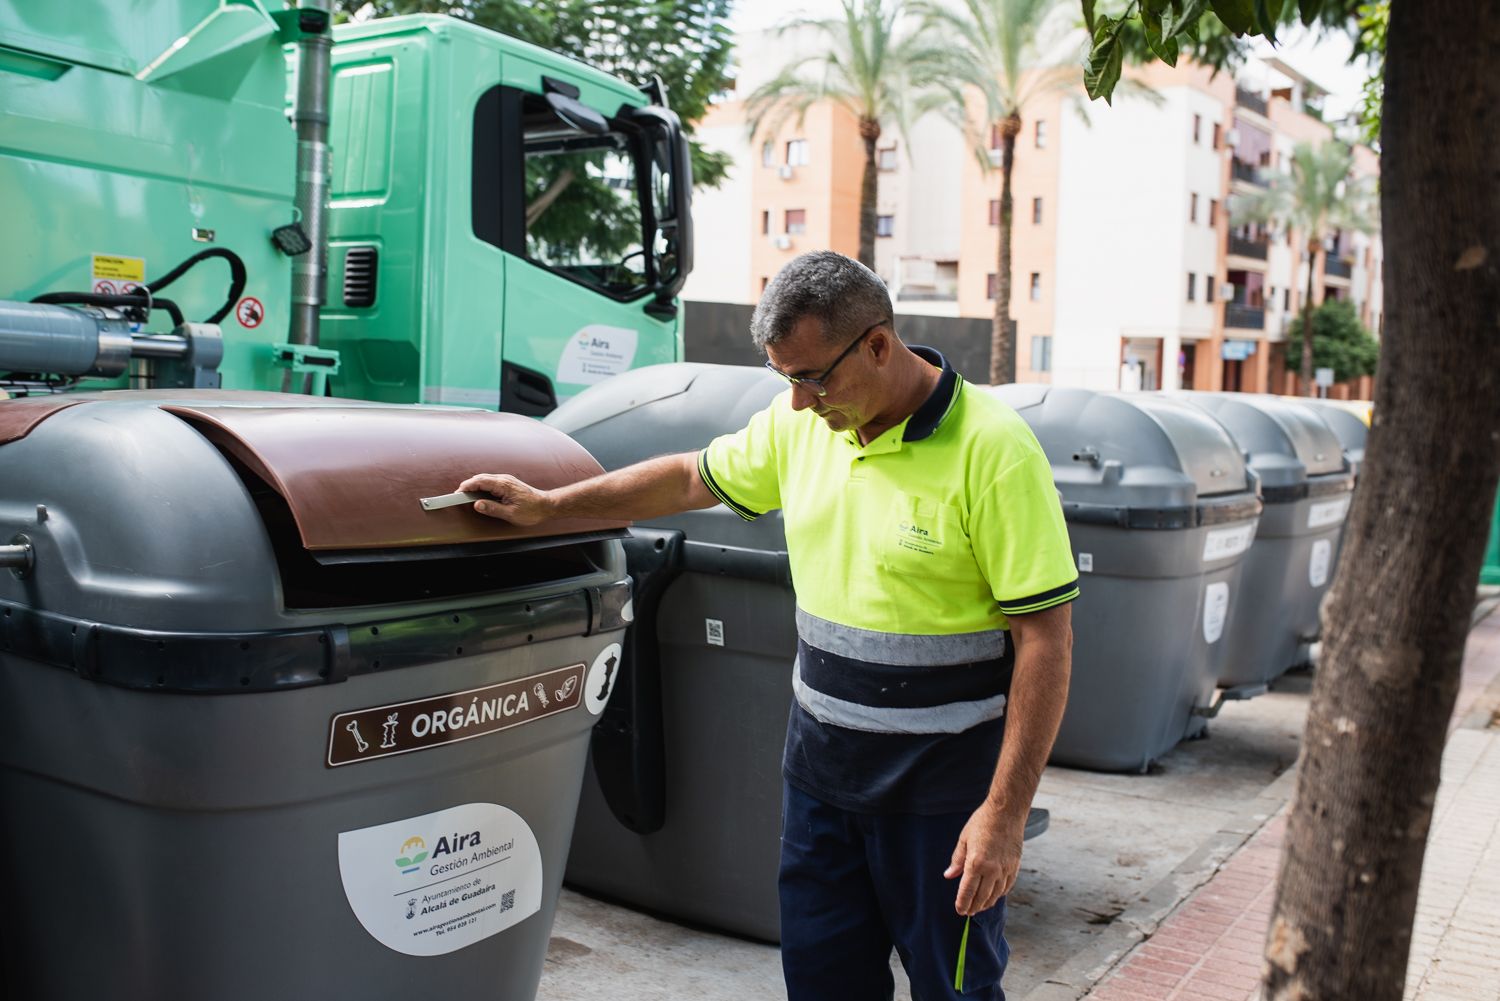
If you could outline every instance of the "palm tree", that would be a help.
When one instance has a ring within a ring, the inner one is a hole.
[[[1326,242],[1338,231],[1370,232],[1378,227],[1376,194],[1369,178],[1352,176],[1353,150],[1339,140],[1319,144],[1301,143],[1294,148],[1289,172],[1273,177],[1264,192],[1230,198],[1231,220],[1236,223],[1259,222],[1299,233],[1304,239],[1308,257],[1308,271],[1301,326],[1302,341],[1300,373],[1306,395],[1315,395],[1313,380],[1312,311],[1319,254],[1326,255]]]
[[[1066,32],[1076,29],[1077,0],[963,0],[957,8],[926,0],[913,5],[939,41],[936,51],[939,65],[927,71],[945,82],[948,99],[940,111],[967,135],[984,172],[992,170],[988,140],[991,130],[998,130],[1000,145],[1000,205],[997,283],[992,332],[990,382],[1013,382],[1016,362],[1013,323],[1010,316],[1012,239],[1012,176],[1016,137],[1020,134],[1027,108],[1044,97],[1066,91],[1083,95],[1083,68],[1066,53],[1054,62]],[[976,129],[969,111],[969,96],[977,91],[982,105],[981,127]],[[1133,87],[1122,81],[1121,93],[1145,88]]]
[[[877,179],[876,146],[886,121],[896,124],[909,150],[909,123],[929,108],[932,98],[925,71],[933,59],[920,37],[898,31],[905,14],[906,0],[841,0],[843,17],[820,21],[800,20],[781,26],[779,34],[810,28],[822,42],[816,54],[795,59],[748,97],[746,103],[752,140],[758,134],[773,135],[793,116],[800,123],[810,108],[826,100],[845,108],[856,118],[865,156],[861,191],[858,260],[874,269]]]

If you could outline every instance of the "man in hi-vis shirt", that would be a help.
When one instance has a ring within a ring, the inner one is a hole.
[[[459,487],[494,495],[474,505],[483,514],[530,526],[552,517],[652,518],[722,502],[748,520],[781,509],[797,602],[798,645],[785,750],[780,892],[783,965],[790,1001],[876,1001],[893,995],[889,953],[897,949],[917,999],[1002,998],[1004,899],[1018,873],[1027,814],[1064,709],[1071,666],[1070,602],[1078,595],[1077,576],[1049,463],[1026,423],[1002,403],[966,385],[937,351],[906,346],[897,338],[889,295],[877,275],[843,255],[819,251],[793,259],[766,289],[752,319],[752,337],[790,387],[739,432],[714,439],[701,453],[664,456],[556,490],[539,491],[506,475],[475,475]]]

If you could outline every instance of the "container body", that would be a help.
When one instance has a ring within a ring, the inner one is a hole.
[[[525,1001],[535,995],[565,863],[591,730],[608,703],[630,604],[621,544],[603,530],[528,539],[465,508],[424,514],[418,498],[444,493],[483,458],[577,480],[599,467],[567,437],[518,415],[362,404],[259,392],[78,393],[47,413],[30,401],[0,401],[0,538],[26,540],[32,565],[0,574],[0,850],[11,906],[0,930],[0,994],[51,1001],[385,997],[428,993]]]
[[[258,1001],[265,998],[379,996],[432,993],[522,1001],[535,997],[553,919],[594,715],[584,706],[508,730],[425,750],[331,768],[326,763],[331,721],[338,713],[475,689],[593,660],[619,633],[535,644],[519,650],[354,679],[343,684],[264,694],[197,696],[128,691],[0,653],[0,852],[16,861],[6,876],[16,920],[7,921],[0,960],[11,996],[76,1001],[106,997],[129,1001],[187,998]],[[508,922],[520,906],[525,918],[493,934],[448,926],[438,943],[454,950],[435,956],[405,954],[377,940],[366,925],[383,919],[436,929],[449,919]],[[394,866],[407,838],[420,837],[429,848],[479,832],[478,846],[430,858],[426,867],[404,876]],[[389,898],[395,915],[357,915],[349,898],[360,879],[387,886],[393,874],[409,895]],[[399,822],[382,857],[373,860],[341,859],[341,836]],[[423,915],[424,899],[480,879],[474,904],[444,896],[453,908]],[[455,875],[431,869],[515,841],[520,848],[471,862]],[[377,750],[383,734],[370,728],[363,736]],[[504,807],[504,819],[476,804]]]

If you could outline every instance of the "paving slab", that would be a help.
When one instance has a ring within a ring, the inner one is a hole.
[[[1494,792],[1500,785],[1500,619],[1493,602],[1479,608],[1465,651],[1460,692],[1454,709],[1423,869],[1404,995],[1408,1001],[1500,1001],[1500,799]],[[1250,1001],[1259,995],[1261,957],[1274,896],[1274,883],[1285,826],[1284,812],[1258,830],[1252,839],[1145,937],[1102,970],[1085,955],[1076,956],[1050,977],[1046,989],[1027,996],[1026,1001],[1072,1001],[1085,995],[1090,1001]]]

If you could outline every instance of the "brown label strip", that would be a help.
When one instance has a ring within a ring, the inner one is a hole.
[[[505,730],[576,708],[581,703],[586,665],[579,663],[512,681],[423,699],[339,713],[332,718],[326,763],[332,767],[427,749]]]

